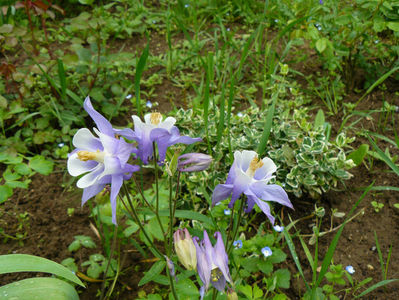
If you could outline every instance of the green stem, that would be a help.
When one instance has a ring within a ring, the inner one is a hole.
[[[174,279],[172,275],[171,276],[169,269],[167,272],[170,283],[171,288],[173,296],[174,296],[175,300],[178,300],[179,299],[174,285]]]
[[[106,268],[103,275],[103,279],[101,293],[100,300],[101,300],[104,298],[105,286],[105,279],[107,275],[109,269],[113,254],[115,250],[116,245],[117,233],[117,227],[118,226],[114,225],[114,230],[113,241],[111,247],[111,251],[109,255],[109,257]]]
[[[155,214],[162,232],[164,239],[166,236],[165,231],[161,222],[159,215],[159,192],[158,173],[158,168],[157,159],[156,146],[154,141],[153,146],[153,155],[154,169],[155,177],[156,197],[156,201]]]
[[[227,254],[229,254],[231,250],[235,239],[237,235],[238,230],[240,225],[242,214],[244,204],[244,200],[242,199],[241,198],[240,207],[238,213],[238,220],[236,225],[235,228],[232,238],[228,247],[227,248]],[[226,241],[226,246],[227,246],[229,241]]]
[[[134,220],[135,220],[138,225],[146,238],[148,242],[158,255],[159,259],[163,257],[163,254],[157,249],[155,245],[149,237],[148,234],[144,228],[139,218],[135,208],[134,207],[130,198],[130,195],[124,182],[123,185],[124,191],[128,201],[130,207],[130,211],[129,210],[127,207],[127,206],[123,200],[124,199],[120,196],[121,201],[127,210],[129,212],[130,212]]]

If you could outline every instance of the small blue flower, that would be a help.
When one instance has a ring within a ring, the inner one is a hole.
[[[353,266],[349,265],[347,266],[346,266],[345,270],[351,275],[355,273],[355,268],[354,270]]]
[[[272,251],[269,247],[265,247],[261,249],[262,254],[267,258],[268,257],[272,255]]]
[[[277,226],[273,226],[273,229],[277,232],[281,232],[285,229],[284,228],[283,226],[275,225]]]
[[[243,244],[241,240],[237,240],[233,242],[233,246],[237,249],[238,249],[242,248]]]
[[[153,20],[152,23],[155,24],[156,24],[156,20]]]
[[[60,148],[64,147],[66,145],[63,143],[59,143],[58,146]]]
[[[227,31],[230,31],[230,28],[227,28]]]
[[[146,107],[148,108],[152,108],[153,105],[151,101],[148,100],[146,103]]]
[[[241,118],[242,116],[243,118],[243,113],[242,112],[238,112],[237,115],[237,116]]]
[[[377,44],[379,43],[379,40],[375,40],[374,43]]]
[[[185,4],[184,7],[187,8],[189,7],[189,4]]]
[[[126,99],[131,99],[132,97],[131,93],[130,95],[129,93],[126,97]]]
[[[322,5],[323,5],[323,0],[319,0],[319,4]]]
[[[231,215],[231,210],[229,209],[225,209],[224,212],[225,215]]]

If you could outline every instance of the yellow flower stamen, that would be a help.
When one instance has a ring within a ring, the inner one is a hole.
[[[223,275],[223,274],[220,269],[216,267],[217,268],[212,269],[211,272],[211,279],[213,282],[217,282]]]
[[[86,151],[82,150],[83,151],[78,151],[77,154],[79,160],[84,161],[93,160],[102,163],[104,162],[104,159],[105,153],[98,150],[95,152]]]
[[[151,113],[150,116],[150,120],[151,124],[156,125],[158,125],[160,122],[162,118],[162,115],[160,113],[156,112],[155,113]]]
[[[246,173],[251,177],[253,177],[257,169],[261,168],[264,164],[263,161],[256,156],[255,156],[250,163],[249,167]]]

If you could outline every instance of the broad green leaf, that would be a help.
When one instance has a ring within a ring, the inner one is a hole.
[[[0,185],[0,204],[4,202],[10,197],[12,196],[13,192],[12,188],[7,185]]]
[[[141,286],[151,281],[156,277],[162,272],[166,265],[166,262],[163,260],[161,260],[152,265],[152,266],[149,271],[146,272],[144,276],[140,281],[138,285],[139,286]]]
[[[15,171],[22,175],[26,175],[30,174],[31,170],[28,166],[29,165],[27,165],[23,163],[19,163],[21,164],[17,164],[14,168]]]
[[[324,126],[325,121],[325,117],[324,113],[322,109],[319,109],[315,118],[314,124],[314,128],[316,128]]]
[[[388,22],[387,25],[387,27],[396,32],[398,32],[399,30],[399,22]]]
[[[198,289],[194,283],[189,279],[187,278],[188,279],[181,280],[180,279],[176,285],[176,289],[178,294],[186,297],[181,297],[184,299],[198,299],[200,295]]]
[[[322,39],[318,39],[315,45],[317,50],[321,53],[326,49],[327,45],[327,39],[325,38],[320,38]]]
[[[348,155],[348,159],[352,159],[356,166],[359,166],[362,162],[364,158],[367,154],[369,147],[369,145],[367,144],[361,144],[358,149],[352,152]]]
[[[79,300],[79,297],[73,286],[66,282],[55,278],[37,277],[35,278],[31,278],[19,281],[0,287],[0,297],[5,296],[4,300],[5,299],[12,299],[25,300],[40,299],[63,300]],[[68,272],[72,273],[68,269]]]
[[[273,274],[276,276],[277,280],[277,286],[280,288],[284,288],[288,289],[290,286],[290,273],[288,269],[279,269]]]
[[[41,174],[45,175],[49,175],[53,170],[53,162],[40,155],[37,155],[30,159],[29,163],[29,167]]]
[[[79,278],[75,276],[72,272],[63,266],[53,261],[40,257],[32,255],[24,254],[10,254],[6,255],[0,255],[0,274],[10,273],[17,272],[41,272],[50,273],[55,275],[69,280],[83,287],[84,285]]]

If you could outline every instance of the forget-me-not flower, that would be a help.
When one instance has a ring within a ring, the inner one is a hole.
[[[117,133],[125,131],[114,129],[112,126],[103,116],[94,109],[88,96],[84,102],[84,108],[94,121],[97,127],[93,129],[98,137],[94,136],[89,129],[85,128],[79,129],[73,138],[72,143],[77,148],[68,155],[67,169],[70,175],[77,176],[84,174],[77,182],[77,187],[83,188],[82,205],[88,200],[103,190],[107,184],[111,184],[111,191],[110,196],[112,212],[112,222],[116,225],[116,199],[121,187],[123,180],[129,179],[132,173],[139,170],[138,166],[128,164],[127,162],[130,157],[136,150],[134,146],[128,143],[123,139],[117,137]]]
[[[285,229],[284,228],[283,226],[282,226],[277,225],[273,226],[273,229],[277,232],[281,232]]]
[[[355,268],[354,270],[353,266],[349,265],[347,266],[346,266],[345,270],[351,275],[355,273]]]
[[[221,233],[217,232],[215,233],[216,243],[214,247],[213,247],[206,231],[204,231],[204,238],[200,242],[198,237],[194,237],[193,240],[196,248],[197,258],[197,270],[200,278],[204,285],[200,288],[200,293],[202,300],[211,283],[218,291],[224,292],[226,281],[233,283],[229,272],[228,263],[228,258],[222,238]]]
[[[272,255],[272,251],[269,247],[265,247],[261,249],[262,254],[267,258],[268,257]]]
[[[242,248],[243,246],[243,242],[241,240],[237,240],[233,242],[233,246],[238,249]]]
[[[274,184],[268,184],[273,174],[276,170],[276,166],[270,158],[259,159],[256,152],[244,150],[234,152],[234,162],[230,170],[225,184],[220,184],[215,187],[212,197],[212,203],[213,205],[227,198],[231,195],[231,200],[229,204],[230,209],[234,206],[235,201],[244,193],[248,198],[246,212],[250,212],[256,203],[274,225],[275,218],[271,215],[269,204],[265,201],[273,201],[292,208],[293,207],[285,191],[281,186]]]

